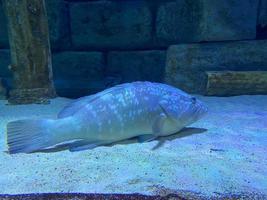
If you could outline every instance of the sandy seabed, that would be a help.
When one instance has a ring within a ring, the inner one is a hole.
[[[58,152],[48,153],[20,154],[10,155],[4,152],[6,148],[6,125],[9,121],[28,118],[55,118],[57,112],[72,100],[57,97],[48,105],[22,105],[16,106],[6,105],[6,101],[0,101],[0,194],[49,193],[137,193],[149,195],[163,195],[173,193],[187,192],[208,197],[217,197],[231,194],[236,195],[240,194],[257,195],[264,199],[267,195],[267,96],[208,97],[197,96],[209,106],[209,114],[189,128],[173,136],[146,143],[139,143],[134,140],[109,146],[103,146],[94,149],[71,153],[67,150]]]

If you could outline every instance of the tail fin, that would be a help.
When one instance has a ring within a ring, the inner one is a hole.
[[[21,120],[10,122],[7,125],[7,138],[8,150],[10,154],[21,153],[30,153],[47,147],[51,145],[51,135],[50,131],[51,129],[49,127],[54,120],[50,120],[42,119],[40,120]]]

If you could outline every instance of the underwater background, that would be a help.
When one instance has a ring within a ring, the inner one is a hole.
[[[71,193],[143,194],[155,198],[180,199],[267,199],[267,13],[267,0],[45,0],[52,56],[53,81],[58,97],[50,100],[50,104],[7,105],[14,78],[10,69],[11,60],[6,17],[3,6],[0,0],[0,100],[0,164],[0,200],[3,194],[7,199],[12,194],[61,193],[70,193],[63,198],[70,198]],[[167,83],[194,95],[208,106],[209,114],[180,133],[165,139],[163,145],[155,149],[158,141],[139,143],[135,140],[74,153],[67,151],[44,153],[10,155],[4,152],[7,148],[6,141],[6,123],[15,120],[29,118],[55,118],[58,112],[74,98],[96,93],[115,85],[134,81],[146,81]],[[131,198],[125,196],[120,199]],[[38,198],[38,195],[29,198]],[[24,198],[22,195],[15,198]]]
[[[267,21],[266,0],[178,0],[148,0],[80,1],[46,0],[52,55],[54,83],[59,96],[78,97],[97,92],[109,86],[124,82],[143,80],[161,82],[166,79],[171,83],[189,92],[205,94],[205,72],[227,70],[245,71],[266,70],[267,63],[266,52],[266,41],[267,33],[266,29]],[[8,68],[10,57],[6,21],[1,5],[0,18],[0,74],[2,79],[9,80],[12,74]],[[167,67],[165,64],[168,46],[177,45],[170,50]],[[173,73],[165,78],[165,68]],[[170,52],[176,51],[175,56]]]

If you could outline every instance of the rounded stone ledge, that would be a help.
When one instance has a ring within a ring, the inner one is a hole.
[[[57,97],[56,96],[56,94],[54,88],[34,88],[32,89],[16,89],[10,90],[8,100],[9,104],[29,104],[33,103],[40,104],[47,104],[50,102],[49,99]]]

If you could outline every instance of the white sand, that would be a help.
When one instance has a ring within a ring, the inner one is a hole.
[[[227,194],[236,194],[246,192],[255,192],[267,195],[267,96],[242,96],[238,97],[221,98],[211,97],[199,97],[208,104],[210,112],[204,119],[192,125],[191,127],[207,129],[207,131],[195,130],[188,130],[182,134],[178,134],[167,139],[163,145],[155,150],[151,150],[156,146],[158,141],[140,144],[133,142],[129,144],[119,144],[109,147],[99,147],[95,149],[72,153],[66,150],[61,152],[51,153],[20,154],[12,155],[2,152],[6,149],[5,138],[5,126],[8,121],[25,118],[43,118],[54,117],[61,108],[71,100],[61,98],[57,98],[49,105],[6,106],[4,101],[0,101],[0,194],[15,194],[26,193],[59,192],[114,193],[141,193],[145,194],[174,193],[182,190],[202,193],[209,196]]]

